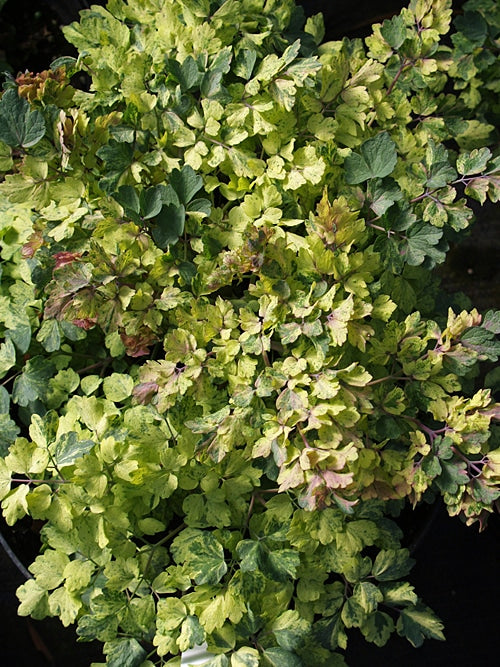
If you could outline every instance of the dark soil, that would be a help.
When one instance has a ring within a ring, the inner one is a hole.
[[[418,667],[469,666],[492,664],[500,621],[500,576],[500,516],[493,516],[486,531],[478,535],[477,527],[466,527],[457,519],[450,519],[442,507],[428,517],[425,508],[415,515],[415,530],[410,532],[417,564],[409,577],[418,593],[436,612],[444,622],[447,643],[427,641],[421,649],[414,649],[404,640],[393,638],[386,647],[379,649],[362,641],[356,641],[357,631],[352,631],[346,661],[353,667],[393,666]],[[99,646],[77,643],[74,628],[63,628],[58,619],[35,620],[17,617],[15,589],[26,580],[0,546],[0,664],[12,666],[49,667],[88,667],[92,661],[103,661]],[[90,4],[83,0],[8,0],[0,13],[0,69],[15,73],[27,70],[37,72],[47,68],[56,57],[75,53],[62,36],[58,26],[77,18],[79,9]],[[500,239],[499,206],[490,206],[480,215],[469,239],[452,251],[442,272],[444,288],[450,292],[462,291],[480,311],[500,307]],[[389,17],[408,3],[395,0],[302,0],[307,16],[323,10],[327,29],[326,39],[367,35],[372,23]],[[10,545],[27,566],[35,558],[39,545],[36,526],[26,520],[9,529],[0,520],[0,527]],[[457,11],[464,2],[458,1],[453,5]],[[428,531],[423,531],[426,521],[430,521]]]

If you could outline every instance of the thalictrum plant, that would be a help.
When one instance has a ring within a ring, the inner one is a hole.
[[[500,9],[494,0],[470,0],[452,28],[449,1],[413,0],[401,14],[374,26],[370,38],[325,42],[321,16],[308,18],[289,0],[110,0],[106,8],[94,6],[63,31],[81,55],[56,61],[49,70],[7,80],[0,102],[0,234],[2,238],[0,388],[0,494],[4,516],[9,526],[27,515],[42,522],[40,554],[28,568],[33,576],[18,589],[20,615],[57,616],[84,640],[101,640],[109,666],[179,665],[181,652],[207,641],[212,667],[342,665],[347,640],[360,636],[381,647],[394,631],[417,647],[427,638],[444,639],[442,624],[406,579],[413,563],[395,519],[403,506],[443,499],[450,513],[483,527],[500,495],[499,407],[492,395],[495,371],[478,384],[478,364],[499,359],[500,312],[481,313],[441,291],[434,269],[473,221],[472,199],[481,204],[500,197],[500,158],[498,150]],[[89,91],[74,89],[70,77],[81,70],[92,78]]]

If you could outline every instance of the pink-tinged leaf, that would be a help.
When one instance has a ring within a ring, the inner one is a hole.
[[[81,258],[81,253],[75,252],[71,252],[63,251],[54,254],[54,258],[56,262],[54,269],[58,269],[68,264],[70,264],[77,259]]]
[[[94,327],[97,321],[97,317],[94,317],[90,318],[77,318],[72,320],[72,323],[76,326],[87,331],[88,330]]]
[[[495,420],[500,420],[500,404],[496,404],[487,410],[480,411],[480,415],[481,414]]]
[[[331,489],[336,488],[344,488],[353,482],[353,473],[340,473],[330,470],[326,470],[321,473],[323,479],[326,486]]]
[[[137,385],[133,390],[133,395],[137,402],[141,404],[147,404],[151,401],[153,397],[157,392],[159,388],[159,384],[152,382],[147,382]]]
[[[328,503],[328,498],[333,497],[335,501],[344,512],[348,513],[352,513],[352,508],[358,501],[350,501],[340,497],[336,493],[332,492],[332,488],[342,488],[352,483],[353,473],[337,473],[329,471],[321,471],[310,479],[307,489],[301,499],[301,505],[311,510],[317,508],[325,507]]]
[[[338,495],[332,492],[332,496],[335,502],[342,511],[346,514],[353,514],[355,505],[360,501],[356,500],[349,500]]]
[[[91,270],[88,264],[78,262],[63,264],[57,271],[57,277],[47,285],[48,298],[45,305],[44,319],[49,319],[54,318],[61,319],[63,312],[71,304],[75,294],[84,288],[89,286],[91,279]]]
[[[134,358],[149,355],[149,348],[156,340],[152,333],[150,334],[146,334],[133,336],[121,333],[120,336],[126,350],[127,355]]]
[[[43,236],[41,232],[35,232],[31,234],[26,243],[22,246],[21,251],[21,255],[23,259],[28,259],[33,257],[38,249],[44,244]]]

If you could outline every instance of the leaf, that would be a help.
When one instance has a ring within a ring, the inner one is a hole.
[[[398,579],[408,574],[413,566],[415,561],[409,557],[409,553],[407,549],[400,549],[398,550],[390,549],[388,550],[381,550],[377,555],[373,564],[372,571],[373,576],[379,581],[389,581]]]
[[[322,42],[325,35],[325,26],[322,14],[321,13],[308,17],[304,29],[304,31],[312,36],[315,44],[318,45]]]
[[[480,327],[473,327],[464,332],[461,338],[462,344],[467,348],[473,350],[480,355],[480,358],[484,359],[488,359],[492,361],[497,361],[500,355],[500,341],[495,338],[495,331],[482,326]]]
[[[257,52],[253,49],[244,48],[238,51],[232,70],[235,75],[245,80],[249,80],[251,76],[257,57]]]
[[[368,187],[367,195],[370,203],[370,207],[377,216],[381,216],[397,201],[401,200],[403,195],[399,187],[389,179],[382,181],[376,179],[369,182]]]
[[[201,94],[208,99],[215,97],[221,90],[222,72],[216,70],[214,71],[209,71],[204,74],[200,89]]]
[[[186,59],[181,63],[174,59],[169,59],[167,62],[168,69],[179,83],[181,88],[182,92],[186,92],[198,86],[202,79],[203,75],[199,70],[197,63],[191,55],[188,55]]]
[[[12,88],[8,88],[4,93],[0,101],[0,140],[9,146],[26,148],[31,147],[38,143],[43,137],[45,133],[45,122],[42,113],[38,110],[31,110],[28,102],[18,94],[17,89]]]
[[[376,611],[379,603],[383,601],[383,595],[379,588],[370,582],[363,581],[365,582],[359,582],[354,586],[353,597],[367,614],[371,614]]]
[[[273,623],[271,627],[273,633],[279,646],[287,650],[293,651],[302,645],[305,636],[308,632],[310,628],[310,624],[300,616],[299,612],[295,610],[287,610],[278,617]]]
[[[394,169],[396,165],[397,159],[396,145],[387,132],[381,132],[375,137],[364,142],[360,149],[360,153],[353,152],[345,159],[344,166],[346,183],[350,184],[358,184],[373,178],[382,178],[389,175]]]
[[[445,257],[445,252],[436,247],[442,238],[443,234],[442,230],[423,223],[417,223],[408,231],[406,239],[406,251],[405,258],[407,263],[411,266],[417,266],[423,263],[426,258],[430,258],[433,263],[440,263],[444,261]]]
[[[179,627],[187,615],[186,607],[180,599],[173,597],[159,599],[157,606],[157,623],[158,629],[162,632],[169,632]]]
[[[39,585],[34,579],[29,579],[17,589],[16,594],[20,602],[17,612],[20,616],[30,616],[35,619],[39,620],[44,618],[49,615],[48,598],[47,590]]]
[[[295,577],[296,571],[300,563],[300,556],[296,551],[289,549],[283,549],[270,551],[266,545],[261,542],[252,540],[244,540],[239,542],[236,548],[237,552],[241,559],[241,564],[240,566],[243,571],[256,571],[261,570],[264,575],[270,579],[281,582],[285,582]]]
[[[492,153],[488,148],[484,147],[485,148],[475,149],[468,153],[462,154],[457,158],[457,162],[456,164],[458,173],[464,175],[478,174],[485,170],[488,162],[492,158]]]
[[[211,532],[190,528],[186,528],[172,541],[171,552],[176,563],[185,564],[189,569],[191,578],[198,584],[214,584],[219,582],[228,570],[224,558],[224,549]]]
[[[47,352],[53,352],[59,350],[61,343],[61,336],[59,324],[56,319],[48,319],[43,321],[36,338],[42,345]]]
[[[20,432],[18,425],[10,418],[8,414],[0,413],[0,456],[4,456],[7,454],[9,446],[15,441]]]
[[[495,334],[500,334],[500,310],[490,310],[486,312],[483,320],[482,327],[487,330]]]
[[[38,556],[35,560],[29,567],[30,572],[34,575],[38,584],[47,590],[51,590],[56,588],[63,582],[64,578],[63,571],[70,561],[68,556],[63,552],[52,549],[48,549],[43,554]]]
[[[130,144],[119,142],[112,138],[109,143],[101,147],[96,151],[96,155],[104,161],[106,167],[102,171],[105,175],[99,182],[99,186],[108,194],[114,193],[121,177],[132,165],[134,150]]]
[[[182,235],[184,231],[185,219],[185,210],[184,206],[177,206],[170,205],[162,207],[159,215],[154,220],[151,235],[156,244],[159,248],[164,249],[176,243]]]
[[[343,622],[347,628],[360,627],[365,621],[367,617],[366,613],[359,603],[352,597],[349,597],[345,602],[342,609],[341,616]]]
[[[46,393],[48,386],[48,380],[54,375],[55,367],[51,361],[41,356],[36,356],[28,360],[22,374],[17,377],[14,382],[12,396],[12,400],[22,406],[26,406],[38,399],[43,399]]]
[[[147,652],[139,643],[135,638],[124,638],[105,643],[104,652],[107,657],[106,664],[110,667],[140,667],[144,662],[147,656]]]
[[[406,26],[403,18],[401,15],[397,15],[383,22],[380,32],[384,39],[393,49],[397,50],[404,43],[406,36]]]
[[[16,361],[16,353],[14,345],[10,338],[7,338],[4,343],[1,344],[0,349],[0,378],[5,376],[6,373],[15,365]]]
[[[417,603],[418,599],[413,587],[407,582],[397,582],[393,583],[383,584],[379,587],[384,597],[384,602],[390,605],[396,605],[396,606],[409,604],[414,605]]]
[[[258,667],[260,663],[259,658],[259,652],[257,649],[248,647],[243,647],[231,654],[231,667]]]
[[[161,210],[163,201],[162,200],[163,193],[161,187],[152,187],[154,188],[149,188],[142,191],[139,196],[141,216],[143,220],[146,220],[155,217]]]
[[[114,195],[114,197],[118,202],[126,211],[130,211],[138,215],[140,211],[140,205],[139,196],[137,193],[136,188],[130,185],[124,185],[119,187],[118,191]]]
[[[170,184],[178,196],[181,203],[187,205],[198,191],[203,187],[203,180],[201,176],[194,171],[192,167],[188,165],[184,165],[181,170],[174,169],[170,175]]]
[[[106,377],[103,382],[103,388],[106,398],[114,402],[121,402],[132,395],[134,384],[133,378],[130,375],[122,373],[112,373],[111,375]]]
[[[181,631],[177,643],[181,651],[185,651],[199,645],[201,645],[205,638],[205,633],[197,617],[192,615],[190,615],[184,619],[181,626]]]
[[[211,202],[207,199],[203,198],[199,198],[188,202],[186,214],[196,217],[198,220],[209,215],[211,211]]]
[[[10,409],[10,395],[4,385],[0,385],[0,413],[8,414]]]
[[[280,647],[271,647],[263,650],[263,656],[266,662],[262,664],[271,667],[303,667],[303,662],[296,654]]]
[[[394,622],[390,616],[384,612],[377,611],[374,613],[370,614],[367,620],[361,625],[360,630],[367,641],[371,642],[380,647],[384,646],[387,642],[395,628]]]
[[[429,638],[444,641],[445,638],[442,632],[443,626],[432,610],[421,604],[412,607],[408,607],[402,610],[396,625],[396,628],[399,635],[406,638],[415,647],[421,647],[425,638]]]
[[[60,468],[74,464],[76,460],[77,460],[92,450],[95,444],[92,440],[79,440],[77,433],[71,431],[60,436],[56,442],[53,453],[53,457],[56,464]]]

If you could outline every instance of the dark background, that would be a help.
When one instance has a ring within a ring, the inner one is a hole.
[[[446,642],[427,641],[421,649],[414,649],[404,640],[393,637],[382,650],[358,639],[358,631],[351,631],[346,659],[350,667],[396,666],[465,667],[494,664],[500,626],[500,516],[492,516],[487,530],[479,534],[477,526],[467,527],[458,520],[449,518],[440,505],[434,512],[425,507],[403,517],[417,563],[409,578],[420,596],[439,616],[445,624]],[[15,590],[25,580],[0,545],[0,664],[15,667],[27,665],[31,667],[88,667],[92,661],[103,661],[99,646],[76,643],[74,628],[63,628],[58,619],[35,620],[18,617]],[[0,13],[0,70],[37,72],[47,68],[56,57],[74,53],[60,33],[59,26],[77,18],[78,10],[90,4],[83,0],[8,0]],[[500,307],[500,280],[498,206],[488,206],[478,218],[471,237],[461,246],[452,251],[442,272],[444,285],[450,291],[463,291],[480,310]],[[323,12],[327,29],[326,39],[368,35],[371,25],[391,16],[408,3],[395,0],[302,0],[306,15]],[[38,549],[37,527],[26,520],[9,529],[0,519],[0,528],[11,546],[27,566],[34,558]],[[463,2],[454,2],[454,8],[458,13]]]

